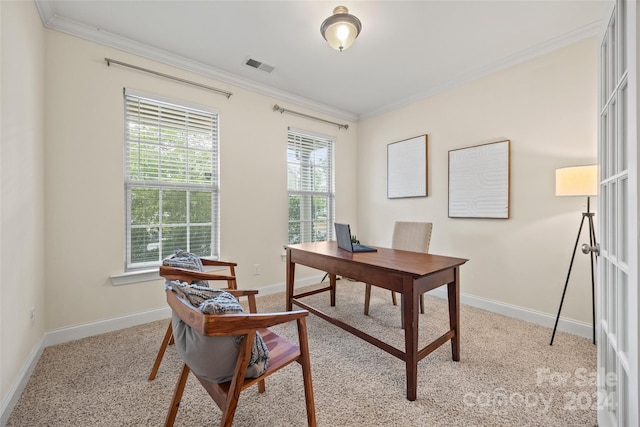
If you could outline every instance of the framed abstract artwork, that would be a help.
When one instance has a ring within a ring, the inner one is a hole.
[[[453,218],[491,218],[508,219],[510,212],[509,206],[510,196],[510,140],[503,140],[497,142],[449,151],[449,172],[448,217]]]
[[[387,198],[391,199],[398,198],[423,197],[427,197],[427,161],[428,157],[427,134],[394,143],[387,144]]]

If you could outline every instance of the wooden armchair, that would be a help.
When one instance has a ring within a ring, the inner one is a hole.
[[[237,289],[237,283],[235,275],[235,268],[238,263],[231,262],[212,260],[205,258],[200,258],[200,260],[205,267],[212,266],[227,267],[229,271],[229,275],[222,275],[211,272],[203,272],[167,266],[161,266],[159,270],[159,275],[169,280],[179,280],[183,282],[191,283],[202,280],[213,281],[226,281],[227,288],[232,289]],[[169,345],[173,344],[172,326],[170,320],[168,327],[153,365],[148,380],[151,381],[155,379],[167,347]]]
[[[278,313],[256,314],[255,291],[227,290],[237,298],[245,295],[249,301],[250,313],[218,314],[204,314],[180,297],[175,291],[167,289],[167,300],[174,314],[198,333],[205,336],[231,336],[244,335],[232,379],[225,383],[214,383],[193,373],[222,411],[220,426],[231,426],[241,391],[257,383],[261,394],[265,391],[264,378],[295,361],[302,367],[308,426],[316,427],[316,422],[306,324],[305,318],[309,313],[305,310]],[[267,370],[257,378],[244,378],[246,373],[256,332],[260,333],[269,350],[270,356]],[[173,426],[190,369],[185,362],[177,383],[165,423],[166,427]],[[297,322],[299,346],[294,345],[266,328],[295,320]]]

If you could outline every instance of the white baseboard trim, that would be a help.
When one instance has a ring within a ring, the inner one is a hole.
[[[171,311],[169,307],[165,307],[144,312],[127,315],[119,317],[106,319],[51,331],[45,333],[45,338],[46,346],[50,346],[88,337],[131,327],[159,320],[171,318]]]
[[[169,306],[144,312],[89,323],[47,332],[44,337],[44,347],[114,331],[143,324],[162,319],[167,319],[171,316]],[[553,328],[555,317],[549,314],[489,299],[462,293],[461,298],[461,303],[510,317],[526,321],[546,327]],[[587,338],[592,337],[592,324],[561,317],[558,323],[558,331],[564,332]],[[261,288],[258,296],[266,296],[285,291],[285,283],[278,283]],[[319,283],[323,276],[315,276],[297,281],[295,286],[307,286]],[[443,299],[447,299],[447,290],[442,287],[429,292],[429,294]]]
[[[510,317],[522,320],[552,329],[555,322],[555,317],[546,313],[517,306],[468,294],[461,293],[461,303],[467,305]],[[563,332],[586,338],[592,338],[592,324],[560,317],[558,324],[557,331]],[[441,287],[429,292],[427,294],[443,299],[447,299],[447,291],[445,287]],[[549,336],[551,339],[551,330]]]
[[[46,346],[44,336],[34,347],[30,353],[16,380],[12,385],[6,397],[2,402],[0,417],[0,426],[6,426],[10,415],[18,401],[22,393]]]

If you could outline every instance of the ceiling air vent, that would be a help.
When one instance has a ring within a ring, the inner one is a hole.
[[[270,73],[275,69],[275,67],[261,62],[257,60],[250,58],[245,59],[245,64],[251,67]]]

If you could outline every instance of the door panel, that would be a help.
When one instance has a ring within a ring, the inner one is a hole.
[[[602,232],[599,264],[597,332],[598,378],[598,421],[600,426],[637,426],[639,421],[638,402],[638,223],[629,219],[638,217],[638,191],[637,104],[638,95],[637,84],[637,1],[617,0],[600,47],[600,92],[599,147],[600,187],[599,196],[599,228]]]

